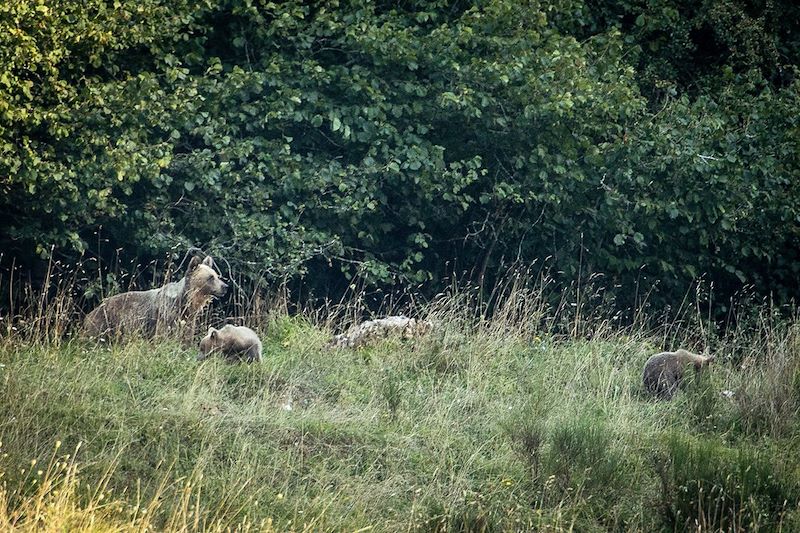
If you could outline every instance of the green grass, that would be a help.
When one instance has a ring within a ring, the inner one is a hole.
[[[229,365],[217,359],[196,363],[196,350],[165,341],[139,341],[108,347],[81,342],[29,343],[10,336],[0,341],[0,428],[5,516],[32,516],[31,500],[42,499],[42,477],[72,491],[71,509],[105,513],[95,521],[99,530],[149,527],[185,530],[230,528],[401,531],[612,530],[667,531],[693,529],[800,531],[800,427],[797,409],[800,404],[800,341],[788,327],[769,341],[770,352],[758,358],[725,360],[691,383],[670,402],[655,402],[643,396],[640,379],[643,362],[662,347],[653,337],[607,333],[591,340],[525,334],[496,327],[472,328],[445,322],[430,337],[415,341],[389,340],[363,350],[325,350],[328,333],[300,319],[281,317],[261,328],[265,361],[259,365]],[[36,465],[74,462],[77,471],[68,485],[59,472],[38,474]],[[732,400],[719,395],[724,388],[738,392]],[[97,493],[113,503],[108,507],[98,504]]]

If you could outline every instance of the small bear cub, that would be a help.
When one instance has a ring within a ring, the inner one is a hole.
[[[682,349],[673,352],[663,352],[651,356],[646,363],[643,372],[643,385],[649,393],[661,399],[670,400],[683,381],[685,370],[692,365],[697,373],[714,360],[714,357],[695,354]]]
[[[230,362],[245,361],[249,363],[262,361],[262,344],[256,333],[248,327],[227,325],[220,329],[210,327],[207,334],[200,342],[200,354],[196,360],[201,361],[218,352]]]

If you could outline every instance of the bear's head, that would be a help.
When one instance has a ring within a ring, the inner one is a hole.
[[[204,359],[214,352],[222,347],[222,343],[219,331],[213,327],[209,327],[208,333],[200,342],[200,355],[197,360]]]
[[[713,355],[709,356],[705,356],[701,355],[694,363],[695,368],[698,372],[711,363],[716,359]]]
[[[683,349],[680,349],[675,352],[680,361],[685,364],[689,363],[694,366],[695,370],[699,372],[700,371],[714,361],[715,357],[712,355],[702,355],[689,352]]]
[[[199,299],[207,299],[213,296],[217,297],[221,297],[225,295],[229,286],[224,283],[214,268],[214,262],[211,256],[207,256],[203,261],[196,256],[191,259],[186,275],[188,292]]]

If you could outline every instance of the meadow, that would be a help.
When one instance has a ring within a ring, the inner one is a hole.
[[[417,310],[437,325],[422,339],[389,339],[359,350],[325,348],[331,334],[345,326],[318,313],[288,312],[280,304],[249,320],[264,340],[264,363],[232,366],[218,358],[196,363],[197,349],[164,338],[98,345],[69,333],[51,335],[52,321],[44,315],[6,327],[0,345],[1,458],[0,529],[27,531],[524,531],[797,531],[800,527],[800,325],[762,310],[722,334],[712,335],[698,317],[656,326],[618,326],[599,311],[578,313],[579,305],[548,310],[535,295],[513,290],[488,318],[480,318],[464,293],[445,296]],[[689,381],[672,402],[657,402],[643,395],[640,369],[652,353],[677,345],[700,351],[710,346],[720,359],[709,371]]]

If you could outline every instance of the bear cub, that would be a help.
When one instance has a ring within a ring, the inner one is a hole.
[[[200,342],[200,354],[196,360],[201,361],[213,354],[218,353],[225,357],[230,363],[243,360],[249,363],[262,361],[262,344],[256,333],[248,327],[227,325],[220,329],[210,327],[207,334]]]
[[[661,399],[670,400],[682,382],[686,368],[692,365],[697,373],[714,360],[714,356],[705,356],[692,353],[682,349],[672,352],[663,352],[651,356],[645,364],[643,374],[643,383],[647,392]]]

